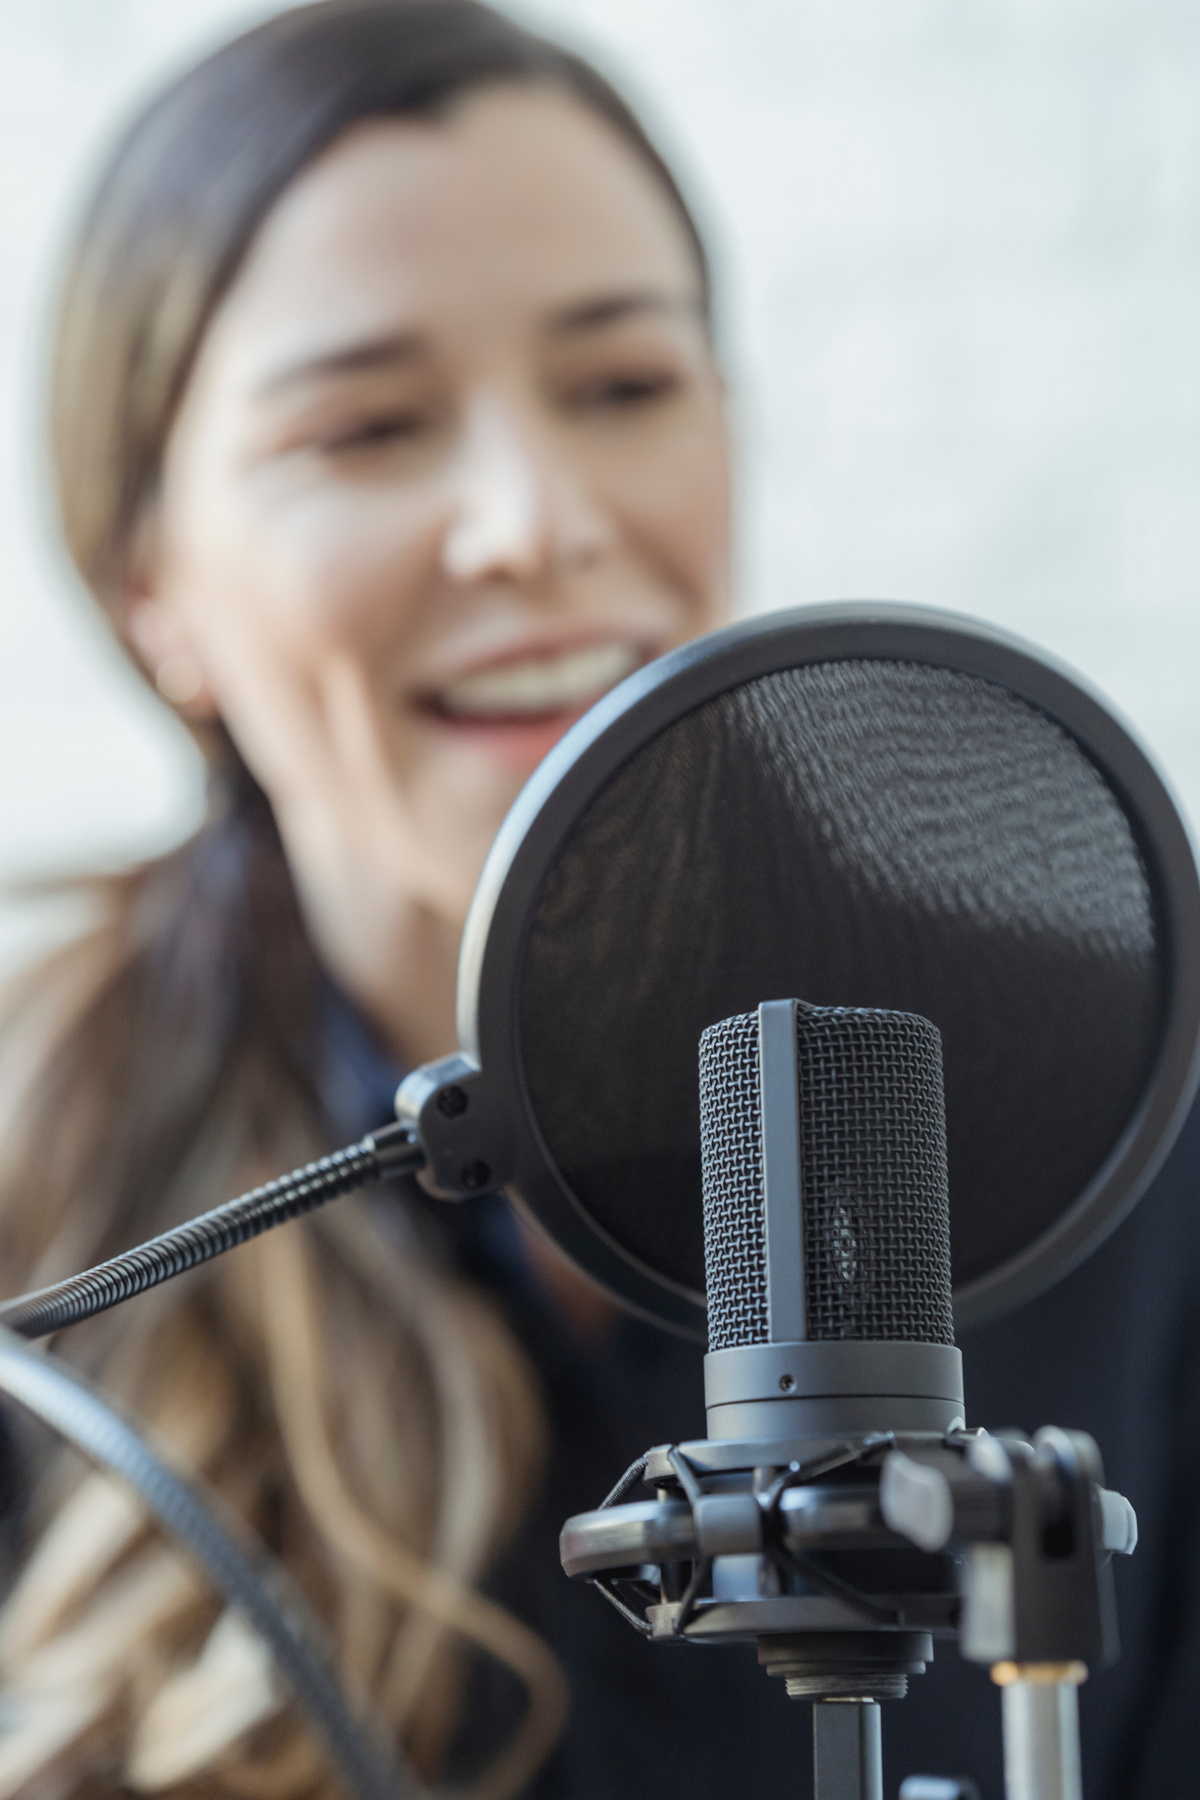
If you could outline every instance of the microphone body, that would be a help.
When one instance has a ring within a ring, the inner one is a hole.
[[[940,1037],[932,1023],[914,1015],[870,1009],[817,1007],[786,999],[709,1027],[700,1043],[700,1102],[709,1342],[705,1371],[708,1434],[713,1439],[812,1437],[850,1432],[945,1431],[965,1425],[961,1355],[953,1344],[948,1183]]]

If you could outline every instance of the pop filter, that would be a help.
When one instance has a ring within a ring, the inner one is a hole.
[[[1185,826],[1148,758],[1098,700],[1024,644],[959,616],[895,604],[853,603],[769,615],[701,638],[630,677],[572,729],[527,785],[497,839],[468,920],[459,981],[459,1041],[480,1070],[474,1117],[502,1121],[511,1189],[553,1241],[626,1304],[673,1328],[703,1332],[704,1296],[697,1046],[704,1027],[778,996],[923,1014],[941,1029],[945,1064],[956,1320],[961,1329],[1026,1301],[1083,1258],[1132,1206],[1165,1154],[1194,1092],[1200,1027],[1200,889]]]

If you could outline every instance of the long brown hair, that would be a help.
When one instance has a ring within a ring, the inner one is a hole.
[[[469,1648],[498,1657],[522,1678],[530,1699],[522,1725],[476,1780],[473,1792],[500,1800],[526,1783],[557,1737],[565,1709],[564,1679],[549,1649],[474,1587],[530,1500],[546,1446],[534,1375],[501,1318],[398,1202],[343,1202],[63,1340],[224,1493],[302,1580],[340,1647],[347,1682],[370,1697],[425,1772],[435,1777],[453,1737]],[[334,1128],[322,1103],[321,976],[303,926],[272,812],[221,726],[197,733],[210,767],[210,816],[195,837],[162,859],[91,885],[100,923],[12,988],[0,1043],[0,1249],[11,1288],[47,1283],[327,1147]],[[589,65],[472,0],[327,0],[278,15],[198,64],[148,106],[118,144],[85,216],[66,276],[53,384],[52,433],[63,529],[78,569],[118,632],[133,543],[153,507],[165,446],[206,326],[268,210],[295,175],[354,123],[376,116],[442,116],[465,91],[495,81],[557,84],[604,117],[639,153],[679,209],[705,275],[702,244],[673,179],[628,107]],[[0,1743],[0,1796],[156,1792],[297,1797],[326,1793],[329,1777],[256,1646],[118,1490],[49,1459],[38,1485],[32,1554],[0,1622],[0,1657],[15,1723]]]

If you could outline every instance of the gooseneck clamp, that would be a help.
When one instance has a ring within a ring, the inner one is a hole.
[[[332,1200],[383,1179],[392,1179],[420,1168],[426,1159],[414,1133],[407,1124],[394,1124],[367,1135],[359,1143],[333,1153],[255,1189],[86,1271],[0,1305],[0,1325],[21,1337],[34,1340],[90,1318],[214,1258],[280,1224],[303,1215]]]

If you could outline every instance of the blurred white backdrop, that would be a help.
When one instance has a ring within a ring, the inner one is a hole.
[[[1188,0],[658,0],[544,0],[512,9],[590,51],[635,98],[679,167],[709,229],[719,267],[723,340],[737,395],[742,457],[741,593],[746,610],[849,596],[919,598],[1017,629],[1078,667],[1135,722],[1200,820],[1200,719],[1194,700],[1200,645],[1200,8]],[[0,876],[121,861],[156,849],[190,829],[200,806],[199,772],[187,740],[123,668],[80,595],[55,541],[41,429],[47,341],[59,255],[99,151],[141,93],[191,55],[276,7],[225,0],[0,0]],[[11,964],[63,922],[43,906],[0,904],[0,964]]]

